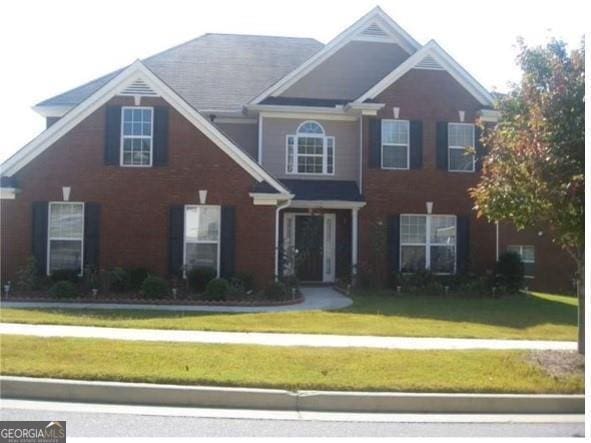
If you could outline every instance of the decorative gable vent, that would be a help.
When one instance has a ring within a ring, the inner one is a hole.
[[[377,37],[388,37],[389,35],[377,24],[376,23],[372,23],[372,24],[363,30],[360,34],[364,36]]]
[[[414,69],[437,70],[444,70],[444,69],[434,58],[430,56],[427,56],[424,58],[418,63],[414,66]]]
[[[144,80],[138,79],[126,87],[120,92],[120,95],[143,96],[156,96],[158,95],[150,86],[146,84]]]

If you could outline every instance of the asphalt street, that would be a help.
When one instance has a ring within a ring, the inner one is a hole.
[[[66,420],[68,437],[236,437],[240,436],[257,437],[285,437],[289,436],[306,437],[461,437],[565,437],[584,436],[584,416],[464,415],[389,414],[346,414],[229,410],[112,405],[102,405],[12,400],[3,400],[0,415],[0,420]]]

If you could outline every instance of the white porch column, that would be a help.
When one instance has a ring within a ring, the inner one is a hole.
[[[357,274],[358,252],[358,214],[359,208],[352,208],[351,211],[352,211],[351,234],[351,254],[352,274],[355,275]]]

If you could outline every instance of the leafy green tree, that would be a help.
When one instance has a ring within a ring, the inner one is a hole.
[[[552,40],[544,46],[528,48],[520,38],[517,62],[522,71],[521,83],[512,85],[510,93],[499,98],[497,105],[500,116],[498,124],[486,131],[483,140],[489,151],[484,163],[481,181],[470,192],[475,201],[478,214],[492,221],[511,221],[518,229],[533,228],[548,230],[554,241],[573,258],[577,268],[577,289],[579,300],[579,352],[584,353],[584,144],[585,137],[584,130],[584,39],[579,48],[568,53],[565,42]]]

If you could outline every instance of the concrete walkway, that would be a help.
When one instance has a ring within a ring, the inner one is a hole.
[[[316,310],[338,310],[349,306],[353,303],[352,300],[330,287],[304,287],[300,289],[304,297],[304,301],[298,304],[282,306],[237,306],[233,307],[223,306],[170,305],[140,304],[91,303],[37,302],[14,302],[6,301],[1,303],[2,308],[34,309],[45,308],[66,309],[92,309],[121,310],[144,310],[167,311],[198,312],[225,312],[236,313],[279,312]]]
[[[552,341],[508,340],[394,337],[328,335],[314,334],[214,332],[206,331],[140,329],[75,326],[0,323],[0,334],[22,335],[42,337],[62,337],[89,338],[140,341],[227,344],[244,344],[274,346],[290,346],[350,348],[402,349],[415,350],[463,350],[467,349],[526,350],[565,350],[574,351],[578,348],[576,342]]]

